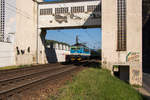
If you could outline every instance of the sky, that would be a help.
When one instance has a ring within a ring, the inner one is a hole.
[[[16,0],[5,0],[5,22],[6,20],[5,26],[5,30],[6,34],[10,33],[14,32],[12,33],[16,32]]]

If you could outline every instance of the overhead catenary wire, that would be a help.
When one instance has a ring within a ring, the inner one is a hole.
[[[61,32],[61,34],[64,34],[64,35],[62,35],[63,37],[67,38],[66,36],[67,36],[63,31],[57,30],[58,32]],[[59,42],[66,42],[66,43],[69,43],[66,40],[65,41],[64,40],[62,41],[62,40],[58,39],[58,37],[57,37],[57,41],[59,41]],[[51,37],[53,37],[54,38],[54,36],[51,35]],[[69,38],[70,40],[71,38]],[[69,36],[69,37],[71,37]],[[51,32],[50,32],[51,33]],[[47,38],[48,39],[48,38]],[[70,43],[69,44],[70,44]]]
[[[67,34],[62,31],[62,30],[58,30],[58,32],[60,32],[64,34],[63,36],[65,36],[63,37],[69,36],[71,40],[72,37],[73,39],[74,37],[70,35],[65,35]]]
[[[100,48],[100,45],[98,44],[101,44],[101,41],[95,40],[95,37],[90,34],[87,30],[85,30],[86,34],[83,34],[89,37],[88,38],[94,42],[91,43],[86,41],[85,43],[91,47],[94,48],[98,48],[96,49]],[[85,42],[79,39],[80,41],[84,43]]]
[[[91,35],[90,34],[86,29],[85,31],[91,39],[93,39],[95,38]]]
[[[17,13],[18,14],[19,14],[24,17],[30,20],[33,20],[31,18],[17,11],[15,11],[15,10],[8,7],[5,7],[12,11]]]
[[[83,41],[79,38],[79,40],[81,43],[85,43],[85,44],[93,47],[93,49],[94,47],[95,49],[95,45],[100,44],[98,43],[100,42],[95,40],[94,44],[92,43],[90,43]],[[86,36],[88,36],[92,41],[94,38],[90,36],[88,32],[87,31],[86,29]],[[66,37],[67,35],[62,31],[60,32],[65,34],[66,35],[62,35]],[[70,35],[68,35],[72,37],[70,38],[75,38]],[[96,47],[99,48],[97,45]],[[78,35],[81,36],[81,35],[82,34]],[[87,35],[87,34],[88,34],[89,35]]]
[[[7,6],[5,7],[12,11],[18,14],[19,14],[24,17],[28,19],[32,20],[30,15],[29,15],[21,10],[10,4],[6,2]]]
[[[101,42],[97,40],[96,41],[94,38],[96,38],[94,37],[86,30],[85,31],[89,37],[90,39],[91,37],[92,41],[94,39],[94,40],[96,42]]]
[[[6,2],[7,6],[11,7],[18,11],[19,12],[27,15],[28,16],[33,17],[26,12],[10,4]]]

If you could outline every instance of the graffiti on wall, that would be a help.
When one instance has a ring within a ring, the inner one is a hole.
[[[58,14],[60,15],[54,15],[54,17],[55,21],[59,23],[59,24],[64,23],[62,22],[68,23],[69,17],[71,21],[72,20],[80,20],[84,19],[79,16],[72,13],[71,14],[63,15]],[[100,17],[100,14],[90,14],[90,17],[86,19],[100,19],[101,15]],[[52,21],[49,22],[52,23]]]
[[[82,18],[76,15],[72,14],[71,13],[70,18],[76,20],[81,20]]]
[[[138,52],[129,52],[126,57],[126,62],[139,62],[140,60],[140,53]]]
[[[139,76],[140,73],[139,70],[133,70],[132,72],[134,77]]]
[[[55,15],[55,21],[59,23],[65,22],[65,23],[69,22],[67,20],[67,16]]]
[[[132,80],[134,80],[135,82],[139,82],[137,83],[141,82],[141,78],[139,77],[140,75],[140,71],[138,70],[134,70],[136,69],[132,70],[132,78],[131,76]]]

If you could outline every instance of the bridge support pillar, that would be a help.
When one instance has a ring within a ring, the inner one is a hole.
[[[37,63],[40,64],[46,64],[47,63],[45,49],[45,42],[46,30],[42,29],[38,29],[38,33],[37,42]]]
[[[131,84],[138,85],[142,85],[142,0],[102,0],[102,66],[105,68],[109,69],[114,75],[118,75],[119,78],[124,80],[124,79]]]

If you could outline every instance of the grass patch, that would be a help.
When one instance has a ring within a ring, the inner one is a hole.
[[[0,67],[0,71],[1,70],[14,69],[19,68],[30,67],[32,65],[20,65],[18,66],[12,66]]]
[[[5,67],[0,67],[0,70],[10,69],[14,69],[18,67],[16,66],[7,66]]]
[[[73,77],[73,79],[72,83],[67,83],[69,84],[65,85],[65,88],[61,89],[60,92],[59,97],[58,95],[57,100],[138,100],[143,100],[142,96],[134,89],[133,89],[131,85],[127,84],[120,80],[115,77],[112,76],[108,70],[100,69],[88,68],[88,69],[81,71],[77,76]],[[56,100],[56,99],[51,98],[48,100]]]

